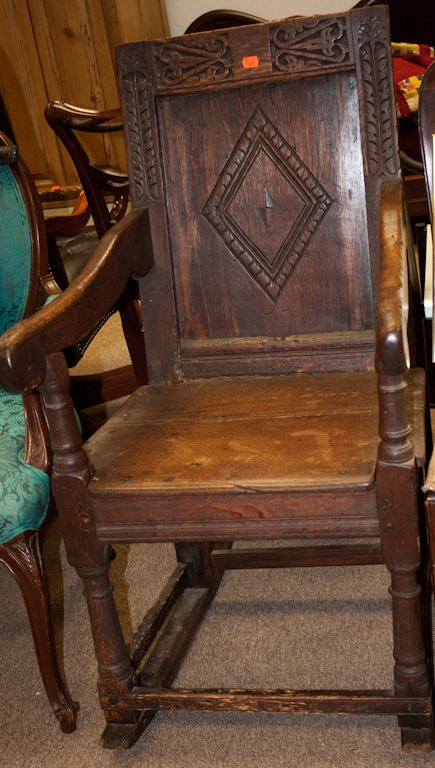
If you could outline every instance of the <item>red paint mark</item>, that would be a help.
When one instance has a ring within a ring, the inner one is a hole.
[[[53,191],[61,188],[60,187],[59,185],[58,185],[54,185],[56,186],[52,186],[51,189]]]
[[[259,60],[258,56],[246,56],[248,57],[243,57],[242,62],[244,68],[255,68],[259,66]]]

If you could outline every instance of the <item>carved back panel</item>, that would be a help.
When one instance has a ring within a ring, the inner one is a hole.
[[[388,29],[385,9],[376,8],[323,17],[301,18],[125,46],[118,49],[120,78],[133,202],[134,207],[150,206],[156,265],[140,285],[151,381],[221,375],[258,374],[361,368],[373,365],[374,309],[379,254],[377,246],[380,178],[399,174]]]

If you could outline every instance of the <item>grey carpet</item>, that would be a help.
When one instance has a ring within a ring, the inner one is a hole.
[[[320,716],[237,713],[160,712],[130,752],[103,751],[97,744],[104,725],[96,691],[96,668],[86,610],[80,582],[66,561],[57,523],[52,526],[44,550],[52,588],[57,637],[71,695],[80,702],[77,732],[63,736],[48,705],[36,664],[30,632],[19,590],[5,568],[0,569],[0,652],[3,666],[0,677],[0,765],[10,768],[54,767],[71,768],[141,767],[146,768],[328,768],[369,766],[374,768],[435,765],[435,753],[418,757],[401,753],[400,734],[395,717]],[[391,619],[387,574],[383,566],[228,572],[177,680],[178,686],[303,687],[390,687],[392,678]],[[127,638],[161,589],[175,562],[171,545],[136,545],[119,547],[111,572]]]

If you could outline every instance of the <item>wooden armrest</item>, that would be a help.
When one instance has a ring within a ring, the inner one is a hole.
[[[404,241],[403,202],[402,183],[401,179],[382,181],[381,194],[381,240],[379,289],[376,313],[376,366],[378,372],[387,375],[397,375],[403,373],[407,366],[406,361],[405,344],[403,336],[403,314],[406,285],[406,277],[404,273],[406,264],[406,247]]]
[[[107,168],[90,163],[90,169],[91,167],[98,187],[104,191],[115,193],[118,191],[125,191],[128,195],[129,189],[129,183],[127,175],[115,169]]]
[[[89,132],[111,132],[123,129],[123,123],[120,121],[116,123],[109,123],[107,122],[121,116],[121,110],[119,107],[112,110],[88,110],[58,101],[53,101],[48,104],[45,110],[45,116],[49,124],[53,126],[57,124],[64,124],[73,129]]]
[[[85,268],[67,289],[54,301],[29,318],[12,327],[0,340],[0,385],[7,391],[28,393],[43,382],[45,375],[45,360],[46,356],[72,346],[96,329],[103,318],[119,298],[129,278],[144,276],[154,264],[148,210],[139,211],[132,211],[105,234]]]

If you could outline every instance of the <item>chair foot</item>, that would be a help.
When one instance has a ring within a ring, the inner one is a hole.
[[[131,748],[136,742],[157,713],[156,711],[147,710],[142,712],[138,721],[134,724],[118,723],[108,723],[100,739],[100,746],[106,749],[126,750]]]
[[[433,728],[423,728],[401,727],[402,751],[412,754],[423,754],[432,751],[435,747],[435,733]]]
[[[78,702],[72,702],[66,701],[63,707],[59,709],[53,710],[55,715],[59,722],[62,733],[68,734],[74,732],[76,728],[76,722],[77,714],[79,710],[79,706]]]
[[[0,559],[12,574],[20,588],[25,603],[32,632],[37,659],[43,683],[53,712],[59,722],[62,732],[71,734],[75,729],[78,704],[73,702],[69,696],[59,669],[52,623],[50,598],[40,546],[38,531],[25,531],[6,544],[0,547]]]

